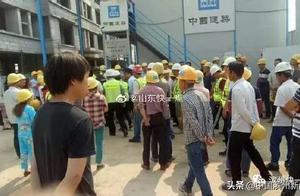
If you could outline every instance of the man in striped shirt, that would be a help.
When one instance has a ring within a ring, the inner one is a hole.
[[[292,112],[296,112],[294,117],[293,119],[292,136],[293,134],[292,143],[292,153],[290,162],[289,167],[289,175],[295,180],[299,181],[300,177],[300,155],[299,157],[300,151],[300,100],[300,87],[296,92],[294,96],[284,107],[285,110],[288,111]],[[298,187],[293,187],[292,185],[295,185],[295,181],[294,182],[291,186],[285,186],[281,194],[281,196],[294,196]]]

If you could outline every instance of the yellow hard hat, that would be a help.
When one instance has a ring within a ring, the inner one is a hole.
[[[42,85],[46,84],[44,82],[44,76],[43,75],[39,75],[38,74],[37,79],[38,84]]]
[[[144,63],[141,64],[142,67],[147,67],[148,65],[148,64],[144,62]]]
[[[262,58],[260,58],[257,63],[257,65],[266,65],[266,59]]]
[[[32,98],[33,94],[30,90],[26,89],[24,89],[20,90],[17,94],[17,99],[19,103],[23,103],[23,102],[27,101]]]
[[[158,62],[156,62],[153,66],[152,70],[156,72],[157,72],[158,75],[162,74],[164,70],[164,67],[162,63]]]
[[[203,81],[203,79],[204,75],[202,71],[198,70],[196,70],[196,74],[197,78],[196,77],[196,82],[199,83],[202,81]]]
[[[89,77],[88,80],[88,89],[90,90],[95,88],[99,85],[99,81],[97,80],[93,77]]]
[[[246,80],[250,80],[248,79],[251,78],[252,74],[252,71],[245,67],[244,68],[243,78]]]
[[[297,62],[300,58],[300,54],[295,54],[290,58],[296,60]]]
[[[42,70],[38,70],[37,73],[39,75],[43,75],[44,74]]]
[[[52,99],[52,96],[50,92],[47,92],[45,96],[46,100],[49,101]]]
[[[19,75],[15,73],[12,73],[8,75],[7,78],[7,82],[9,85],[14,84],[20,81],[21,79]]]
[[[173,65],[172,61],[171,63],[170,61],[168,65],[170,66],[168,67],[170,67],[174,66]]]
[[[196,70],[191,67],[184,67],[183,69],[179,71],[179,74],[178,79],[181,80],[192,81],[196,81],[197,77]]]
[[[168,61],[166,60],[162,60],[161,62],[164,66],[164,64],[168,64]]]
[[[106,70],[106,66],[104,65],[100,65],[100,71],[105,71]]]
[[[31,76],[34,76],[38,74],[37,71],[32,71],[31,74]]]
[[[267,132],[265,128],[266,127],[263,127],[258,121],[254,126],[252,130],[250,138],[253,140],[262,140],[266,138]]]
[[[157,73],[158,72],[156,72],[152,70],[151,70],[147,72],[146,75],[146,82],[149,83],[158,83],[159,81],[159,77]]]
[[[297,61],[298,64],[300,64],[300,57]]]
[[[20,74],[16,74],[20,77],[20,80],[25,80],[26,78],[23,74],[19,73]]]
[[[114,69],[117,70],[121,70],[122,69],[120,65],[118,64],[116,65],[115,65]]]
[[[210,62],[206,62],[205,64],[200,64],[204,66],[202,67],[209,67],[210,68],[214,65]]]
[[[208,61],[205,59],[200,62],[201,65],[205,65]]]
[[[41,106],[41,102],[37,99],[32,99],[29,103],[30,107],[31,106],[36,110]]]

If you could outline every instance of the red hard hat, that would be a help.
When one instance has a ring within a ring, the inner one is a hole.
[[[140,74],[144,71],[143,70],[141,66],[142,65],[137,65],[139,64],[135,65],[133,69],[133,73]]]

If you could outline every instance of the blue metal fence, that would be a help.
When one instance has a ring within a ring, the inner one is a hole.
[[[199,63],[199,59],[191,52],[186,49],[184,44],[179,43],[179,42],[157,25],[148,25],[154,22],[146,16],[140,11],[135,7],[135,16],[129,15],[129,26],[131,31],[136,33],[146,41],[150,44],[163,55],[167,57],[171,62],[190,62],[194,65],[197,65]]]

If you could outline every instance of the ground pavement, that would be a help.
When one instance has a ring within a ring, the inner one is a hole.
[[[116,196],[120,195],[133,196],[154,196],[152,195],[164,196],[181,195],[178,190],[178,186],[183,180],[188,171],[188,167],[184,145],[184,140],[183,135],[176,135],[173,145],[174,155],[176,159],[167,171],[163,172],[159,170],[159,165],[151,164],[151,171],[146,171],[141,169],[142,149],[142,143],[138,144],[128,142],[128,138],[123,138],[120,131],[115,138],[108,136],[108,131],[106,128],[104,158],[105,168],[95,173],[95,164],[92,165],[95,188],[98,195],[109,196]],[[17,159],[14,152],[13,145],[13,136],[12,131],[7,130],[0,132],[0,196],[5,195],[29,195],[30,191],[29,178],[24,178]],[[280,191],[276,190],[260,191],[249,191],[225,192],[221,190],[221,183],[231,180],[224,175],[224,166],[225,158],[218,155],[220,151],[224,150],[223,137],[218,132],[220,131],[216,129],[216,135],[217,145],[208,148],[210,159],[210,163],[206,169],[206,173],[210,182],[214,195],[219,196],[225,195],[236,196],[240,195],[251,196],[263,195],[266,196],[273,196],[280,195]],[[255,142],[257,147],[266,163],[268,162],[270,157],[269,148],[269,139],[259,142]],[[286,143],[284,138],[281,147],[281,163],[280,172],[272,172],[276,176],[288,176],[283,165],[286,155]],[[250,176],[258,174],[258,171],[252,163],[251,165]],[[193,189],[196,196],[202,195],[196,182]],[[270,137],[271,125],[265,122],[263,124],[267,126],[269,133],[268,138]],[[131,130],[130,136],[134,133]],[[92,161],[94,164],[94,156]],[[300,195],[299,191],[296,195]],[[249,181],[249,178],[244,179]]]

